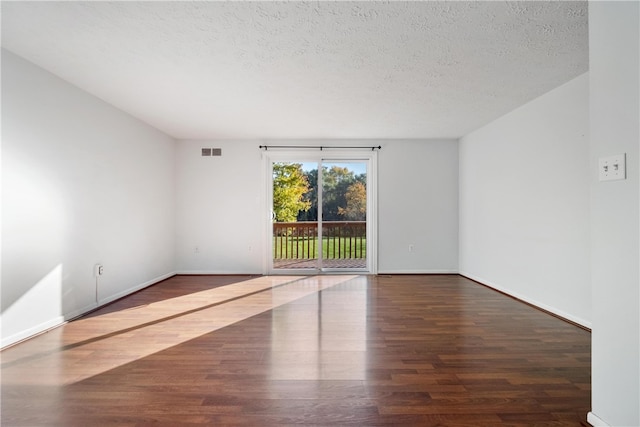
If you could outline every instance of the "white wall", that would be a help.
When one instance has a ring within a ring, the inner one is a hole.
[[[105,274],[98,283],[99,301],[103,303],[173,273],[174,266],[174,140],[18,57],[2,50],[2,317],[2,346],[6,345],[58,324],[64,319],[96,307],[96,280],[92,274],[95,263],[104,264]]]
[[[584,74],[523,106],[461,139],[460,146],[460,272],[464,275],[587,326],[591,325],[591,300],[589,282],[589,187],[588,180],[589,148],[588,75]]]
[[[265,215],[264,208],[265,182],[259,141],[178,141],[176,156],[177,211],[176,216],[177,244],[177,267],[179,272],[188,273],[235,274],[261,274],[263,270],[263,249],[262,244]],[[201,157],[201,148],[222,148],[222,157]]]
[[[457,273],[458,269],[458,143],[454,140],[405,140],[386,143],[379,154],[379,273]],[[409,245],[413,245],[413,250],[409,253]]]
[[[177,151],[177,259],[178,271],[188,273],[263,273],[266,254],[262,241],[268,211],[266,207],[266,179],[259,147],[265,141],[179,141]],[[453,141],[375,141],[360,140],[356,142],[340,141],[346,145],[383,145],[378,155],[379,261],[379,272],[457,272],[457,143]],[[202,147],[222,148],[222,157],[201,157]],[[317,140],[278,142],[291,145],[318,144]],[[408,253],[408,244],[414,244],[414,253]],[[337,142],[323,141],[323,145],[337,145]]]
[[[639,169],[640,117],[640,7],[639,2],[589,2],[591,164],[590,176],[591,188],[591,266],[593,302],[592,363],[592,412],[588,415],[591,424],[618,426],[640,426],[640,234],[640,178]],[[627,153],[627,179],[622,181],[599,182],[597,176],[598,157]]]

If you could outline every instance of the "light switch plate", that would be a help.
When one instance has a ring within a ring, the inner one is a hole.
[[[603,181],[622,180],[626,179],[626,162],[625,153],[606,157],[599,158],[599,180]]]

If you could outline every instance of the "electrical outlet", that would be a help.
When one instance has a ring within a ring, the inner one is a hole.
[[[626,162],[625,153],[612,156],[599,158],[599,181],[623,180],[626,179]]]
[[[408,252],[411,253],[414,251],[414,246],[413,244],[409,244],[408,248]]]
[[[94,275],[95,277],[102,276],[104,273],[104,269],[103,265],[97,264],[96,264],[94,268]]]

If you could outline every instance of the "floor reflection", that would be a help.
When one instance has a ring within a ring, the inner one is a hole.
[[[341,284],[307,296],[273,310],[271,336],[271,350],[269,354],[270,376],[271,380],[366,380],[367,318],[367,295],[368,289],[366,277],[359,276]]]
[[[190,340],[282,305],[287,304],[350,280],[356,276],[323,276],[312,280],[303,277],[283,276],[261,277],[121,311],[98,315],[72,322],[35,339],[18,345],[2,352],[1,385],[59,385],[75,383]]]

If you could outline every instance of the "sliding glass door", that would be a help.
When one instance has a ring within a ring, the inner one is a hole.
[[[351,272],[371,272],[373,265],[370,258],[373,235],[369,217],[371,213],[371,158],[361,158],[279,159],[275,156],[268,161],[270,174],[269,201],[271,214],[268,234],[271,241],[269,253],[269,272],[279,274],[286,273]]]
[[[326,161],[321,164],[322,175],[321,190],[318,197],[321,201],[321,218],[319,234],[322,237],[320,241],[322,248],[322,263],[321,267],[327,270],[362,269],[367,269],[367,224],[366,220],[367,208],[367,166],[365,162],[351,161]]]
[[[273,241],[272,252],[271,256],[274,270],[316,270],[321,268],[321,253],[319,241],[319,230],[317,196],[317,164],[292,161],[294,162],[272,162],[272,229],[271,234]]]

